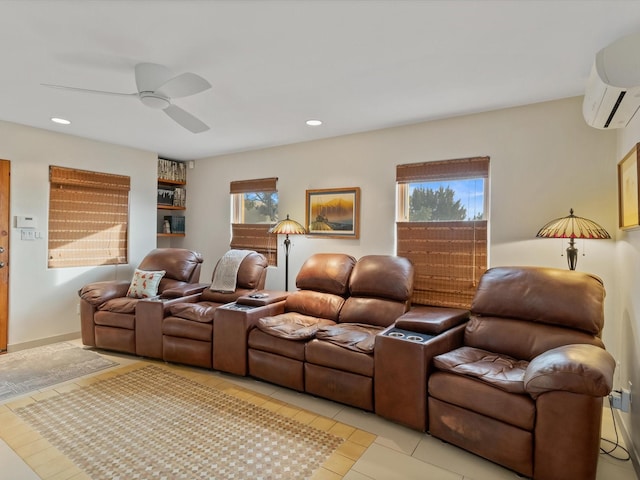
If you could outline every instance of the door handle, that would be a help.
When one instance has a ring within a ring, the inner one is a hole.
[[[0,253],[4,253],[5,251],[4,247],[1,247],[0,245]]]
[[[6,267],[5,266],[5,262],[0,261],[0,268]]]

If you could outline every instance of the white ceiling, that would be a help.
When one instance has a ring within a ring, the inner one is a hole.
[[[596,52],[621,36],[640,30],[640,1],[527,1],[402,1],[300,0],[170,1],[0,0],[0,120],[8,121],[151,151],[172,159],[191,159],[298,142],[580,95],[583,91]],[[191,70],[209,80],[214,88],[173,102],[207,123],[212,129],[195,135],[175,123],[161,111],[147,108],[135,98],[104,96],[41,87],[45,83],[121,92],[135,92],[134,66],[141,62],[164,64],[177,74]],[[52,116],[67,118],[74,123],[65,127],[49,122]],[[312,128],[304,125],[311,118],[324,120],[324,126]]]

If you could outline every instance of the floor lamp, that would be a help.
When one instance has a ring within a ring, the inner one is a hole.
[[[269,233],[276,234],[285,234],[286,236],[284,241],[285,253],[285,291],[288,291],[288,281],[289,259],[289,254],[291,242],[288,235],[306,234],[306,229],[302,225],[294,220],[290,220],[288,213],[286,219],[279,222],[269,230]]]
[[[611,238],[607,231],[601,226],[591,220],[581,217],[575,216],[573,209],[570,209],[570,215],[553,220],[542,227],[538,232],[536,237],[549,238],[569,238],[569,245],[566,250],[567,254],[567,261],[570,270],[575,270],[577,264],[578,250],[575,246],[575,239],[609,239]]]

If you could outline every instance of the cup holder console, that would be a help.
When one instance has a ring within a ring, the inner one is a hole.
[[[393,328],[383,334],[383,336],[395,338],[416,343],[424,343],[434,337],[431,335],[423,334],[396,328]]]

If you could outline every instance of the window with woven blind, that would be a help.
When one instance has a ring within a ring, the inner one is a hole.
[[[414,263],[415,275],[413,302],[419,304],[463,308],[469,308],[475,292],[478,280],[487,267],[487,239],[488,221],[487,216],[489,165],[489,157],[475,157],[461,159],[398,165],[396,170],[397,192],[397,255],[409,258]]]
[[[277,177],[232,181],[230,185],[231,203],[231,239],[230,248],[253,250],[263,254],[267,257],[269,265],[277,265],[277,235],[269,234],[269,229],[278,221],[278,208]]]
[[[127,264],[130,177],[54,166],[50,166],[49,172],[50,180],[48,240],[48,264],[50,268]]]

